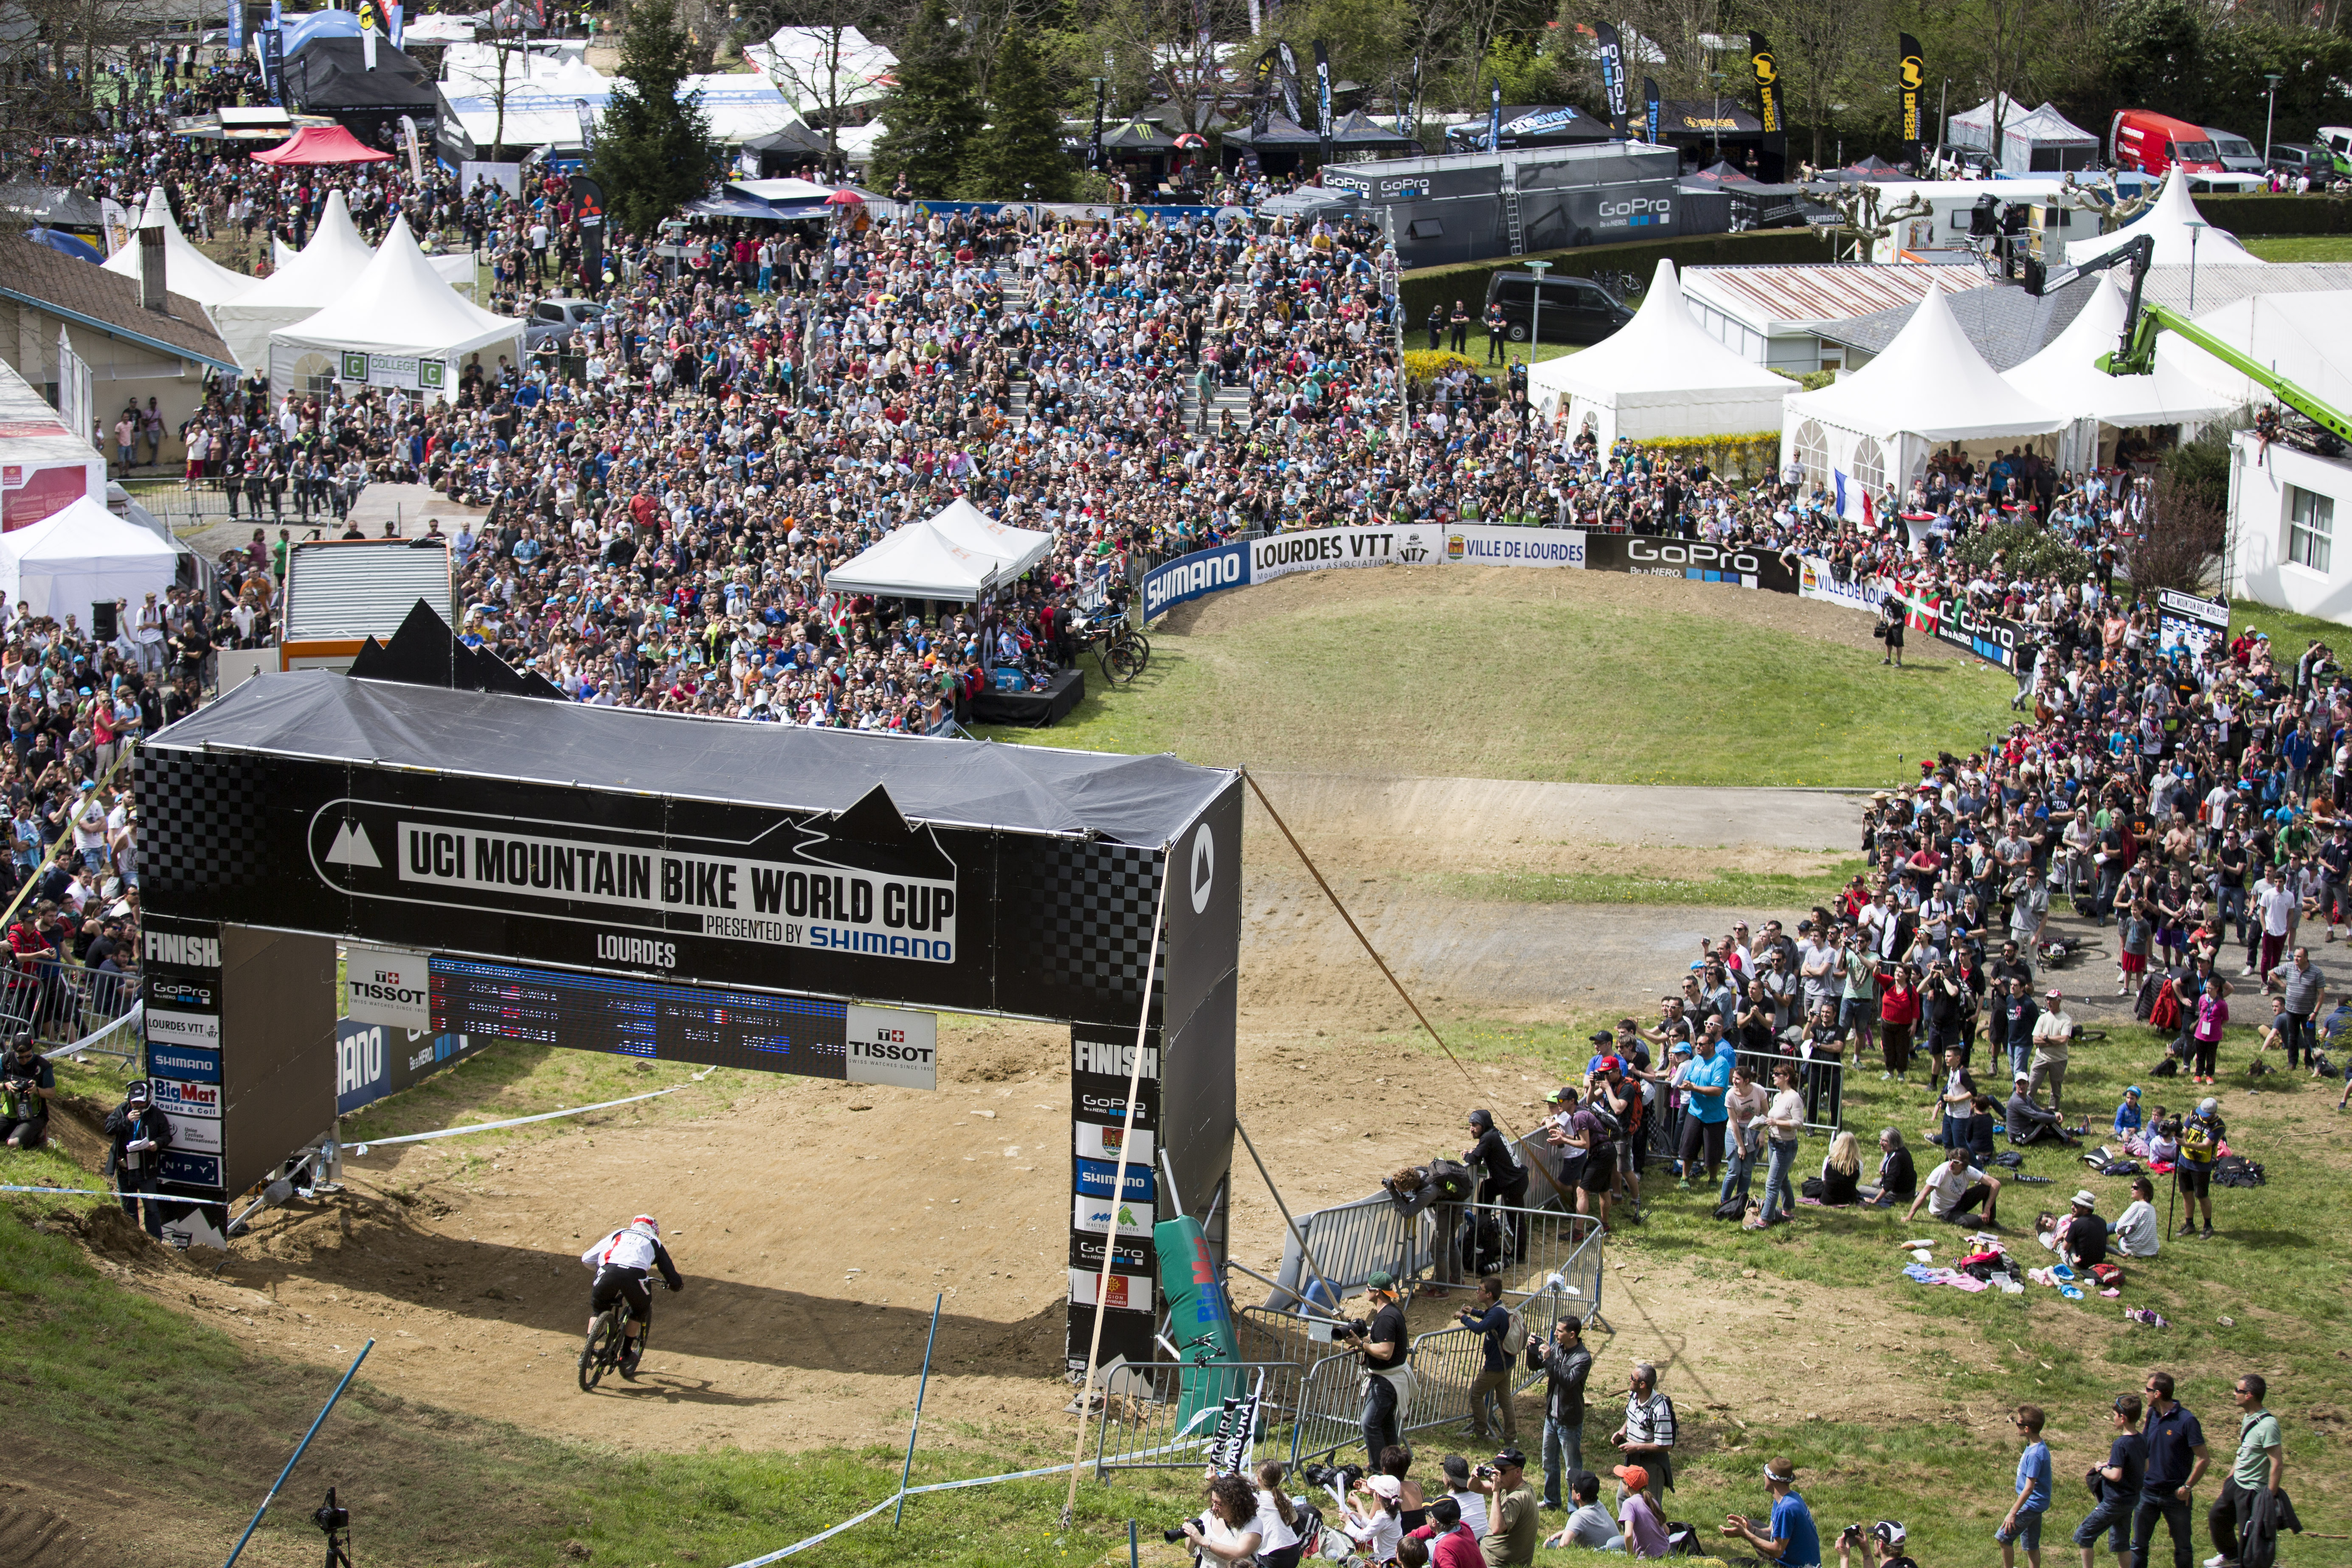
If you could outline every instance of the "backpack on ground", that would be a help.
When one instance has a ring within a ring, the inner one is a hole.
[[[1721,1221],[1736,1221],[1741,1219],[1748,1206],[1748,1201],[1736,1196],[1723,1201],[1713,1211],[1713,1218]]]

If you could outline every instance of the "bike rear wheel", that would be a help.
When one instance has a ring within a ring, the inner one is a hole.
[[[619,1358],[622,1323],[616,1311],[609,1310],[598,1316],[592,1325],[578,1362],[578,1382],[583,1392],[592,1392],[606,1371],[616,1365]]]
[[[1142,671],[1144,658],[1129,645],[1119,644],[1105,650],[1103,662],[1107,677],[1115,683],[1131,683]]]

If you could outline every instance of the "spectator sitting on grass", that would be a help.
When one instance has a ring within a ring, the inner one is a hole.
[[[2012,1145],[2028,1146],[2042,1142],[2073,1143],[2078,1142],[2063,1126],[2063,1118],[2059,1111],[2041,1107],[2031,1099],[2030,1074],[2021,1070],[2014,1074],[2012,1092],[2005,1107],[2008,1136]]]
[[[1575,1474],[1570,1488],[1575,1508],[1561,1530],[1543,1542],[1547,1548],[1580,1547],[1605,1551],[1625,1551],[1627,1543],[1618,1525],[1598,1501],[1600,1480],[1592,1472],[1580,1470]]]
[[[1906,1214],[1906,1224],[1915,1216],[1923,1202],[1927,1204],[1932,1218],[1956,1224],[1967,1224],[1970,1211],[1982,1204],[1984,1210],[1983,1225],[1989,1229],[1998,1228],[1996,1211],[2001,1183],[1969,1163],[1966,1150],[1955,1150],[1930,1173],[1922,1191],[1914,1199]]]
[[[1667,1555],[1667,1534],[1664,1522],[1647,1493],[1648,1475],[1642,1466],[1620,1466],[1615,1472],[1623,1488],[1617,1523],[1622,1548],[1634,1557],[1663,1558]]]
[[[2042,1245],[2073,1268],[2084,1270],[2105,1261],[2109,1239],[2107,1224],[2095,1213],[2096,1196],[2087,1190],[2079,1190],[2071,1200],[2070,1214],[2057,1217],[2045,1214],[2037,1217],[2036,1233]]]
[[[1856,1190],[1864,1201],[1875,1206],[1889,1207],[1916,1196],[1917,1181],[1913,1160],[1899,1130],[1891,1126],[1883,1129],[1878,1138],[1881,1155],[1876,1184],[1861,1186]]]
[[[2135,1177],[2131,1184],[2133,1197],[2111,1228],[2110,1248],[2122,1257],[2152,1258],[2160,1250],[2162,1227],[2152,1205],[2153,1184],[2145,1175]]]
[[[1762,1471],[1774,1501],[1769,1522],[1761,1527],[1745,1515],[1728,1514],[1720,1532],[1726,1537],[1743,1540],[1764,1558],[1780,1568],[1821,1568],[1822,1555],[1818,1531],[1806,1503],[1794,1488],[1795,1468],[1789,1458],[1780,1456],[1768,1463]]]

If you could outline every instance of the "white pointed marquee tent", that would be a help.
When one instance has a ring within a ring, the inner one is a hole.
[[[998,561],[1000,581],[1017,577],[1042,561],[1052,548],[1052,533],[1019,528],[994,521],[960,496],[930,519],[930,525],[956,545]]]
[[[270,332],[300,323],[339,300],[373,261],[374,254],[353,225],[343,192],[331,191],[315,232],[302,251],[284,257],[274,273],[232,300],[214,308],[215,323],[240,366],[257,375],[268,370]]]
[[[125,599],[135,611],[145,593],[163,594],[175,581],[177,552],[152,531],[116,517],[102,503],[85,496],[42,521],[0,535],[0,593],[9,604],[24,601],[34,616],[48,616],[60,621],[72,613],[87,631],[91,625],[92,605]]]
[[[2186,374],[2161,347],[2153,374],[2143,375],[2112,375],[2097,367],[2097,358],[2117,350],[2128,307],[2125,283],[2112,272],[2073,322],[2043,350],[2005,374],[2003,379],[2025,395],[2071,421],[2062,435],[2057,460],[2063,468],[2085,468],[2100,458],[2101,430],[2180,425],[2184,439],[2198,427],[2227,414],[2234,404]]]
[[[328,305],[298,323],[269,332],[271,384],[297,389],[312,374],[325,374],[343,383],[401,387],[432,398],[453,396],[467,359],[481,358],[491,370],[499,354],[519,364],[524,322],[481,309],[457,294],[416,246],[404,216],[396,219],[368,266]]]
[[[1580,353],[1537,363],[1529,372],[1529,399],[1538,411],[1549,416],[1565,405],[1571,430],[1592,425],[1602,453],[1620,438],[1642,440],[1770,431],[1780,426],[1782,402],[1796,384],[1738,355],[1701,328],[1689,313],[1673,262],[1661,258],[1648,293],[1632,321],[1603,341]]]
[[[152,192],[138,225],[140,228],[158,226],[163,229],[167,289],[208,308],[220,305],[253,289],[257,280],[247,274],[236,272],[205,257],[188,241],[173,218],[166,195],[159,185]],[[142,248],[134,237],[103,265],[105,270],[136,280],[142,277]]]
[[[1969,340],[1940,289],[1927,294],[1895,340],[1867,365],[1817,391],[1792,394],[1782,405],[1781,465],[1801,465],[1808,483],[1845,484],[1845,516],[1861,518],[1864,494],[1902,489],[1923,469],[1931,449],[1948,444],[2008,443],[2056,434],[2067,422],[1995,373]]]
[[[826,587],[833,592],[971,602],[1013,582],[1042,560],[1051,548],[1052,535],[995,522],[960,497],[933,518],[901,526],[826,575]]]
[[[2112,233],[2068,243],[2067,260],[2076,265],[2110,252],[2145,235],[2155,237],[2154,266],[2204,264],[2262,264],[2262,258],[2249,251],[2229,232],[2206,225],[2190,197],[2185,174],[2178,164],[2168,174],[2156,201],[2130,223]]]

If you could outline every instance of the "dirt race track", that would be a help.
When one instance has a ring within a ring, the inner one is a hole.
[[[988,1020],[946,1019],[937,1093],[731,1074],[725,1102],[699,1120],[636,1123],[629,1113],[553,1138],[504,1144],[498,1135],[386,1151],[350,1163],[347,1198],[266,1215],[220,1277],[173,1270],[158,1292],[270,1355],[339,1363],[373,1334],[369,1378],[398,1394],[574,1438],[671,1449],[725,1445],[768,1448],[902,1440],[933,1291],[946,1292],[925,1447],[979,1441],[992,1428],[1051,1429],[1070,1396],[1061,1373],[1067,1215],[1066,1030]],[[1522,1023],[1637,1005],[1685,968],[1702,931],[1721,933],[1733,915],[1695,908],[1654,911],[1467,900],[1444,890],[1446,873],[1675,863],[1770,869],[1853,844],[1859,804],[1851,796],[1795,793],[1767,803],[1706,792],[1454,781],[1271,776],[1268,790],[1370,935],[1436,1016]],[[1530,1121],[1559,1064],[1454,1065],[1401,1041],[1404,1014],[1263,815],[1252,805],[1241,1026],[1241,1111],[1295,1211],[1363,1194],[1386,1169],[1463,1140],[1461,1115],[1483,1103],[1517,1126]],[[576,1256],[609,1225],[641,1208],[659,1214],[689,1283],[686,1295],[659,1298],[646,1379],[583,1396],[572,1382],[589,1276]],[[1728,1320],[1794,1312],[1804,1286],[1727,1303],[1677,1291],[1673,1271],[1647,1263],[1612,1275],[1614,1356],[1679,1363],[1682,1387],[1708,1403],[1752,1394],[1728,1356],[1681,1362],[1688,1343],[1739,1344]],[[1234,1256],[1267,1272],[1280,1253],[1281,1220],[1246,1162],[1236,1162]],[[1856,1365],[1834,1399],[1886,1414],[1891,1382]],[[1720,824],[1731,811],[1781,836],[1769,844],[1725,844]]]

